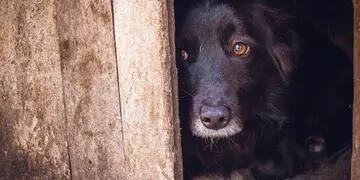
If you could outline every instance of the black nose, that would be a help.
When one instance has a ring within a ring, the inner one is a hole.
[[[215,129],[217,130],[226,127],[230,120],[230,113],[229,109],[223,106],[218,106],[214,107],[210,106],[202,106],[201,110],[200,115],[201,120],[205,127],[209,128],[210,129]]]

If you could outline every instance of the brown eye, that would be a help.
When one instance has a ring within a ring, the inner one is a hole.
[[[181,50],[181,55],[183,60],[187,60],[189,56],[187,52],[183,50]]]
[[[234,56],[243,57],[247,56],[250,52],[250,48],[247,44],[240,42],[235,42],[232,49],[232,55]]]

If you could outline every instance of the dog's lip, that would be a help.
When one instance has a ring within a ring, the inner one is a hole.
[[[235,136],[243,132],[244,131],[244,127],[243,123],[233,123],[237,121],[239,122],[243,122],[237,119],[233,119],[231,120],[232,124],[230,124],[226,127],[221,129],[214,130],[216,129],[209,129],[204,126],[200,121],[202,121],[200,119],[196,119],[192,122],[195,122],[191,125],[190,129],[192,134],[195,136],[203,138],[226,138]]]
[[[240,129],[237,133],[227,134],[219,134],[205,135],[197,133],[192,132],[192,134],[198,137],[203,138],[227,138],[235,136],[241,133],[243,130],[241,127]],[[220,130],[211,130],[209,131],[213,131],[216,132]]]

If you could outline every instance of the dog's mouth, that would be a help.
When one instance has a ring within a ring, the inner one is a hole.
[[[190,129],[193,134],[194,135],[203,138],[225,138],[233,136],[238,134],[242,132],[243,130],[243,124],[239,123],[242,121],[238,118],[233,118],[229,121],[225,127],[219,128],[210,128],[206,127],[200,118],[197,118],[192,120],[190,125]]]

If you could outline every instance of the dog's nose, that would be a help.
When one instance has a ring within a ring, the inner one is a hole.
[[[230,113],[229,109],[223,106],[215,106],[217,107],[209,106],[202,106],[200,112],[200,118],[204,126],[210,129],[215,129],[217,130],[226,127],[230,120]]]

